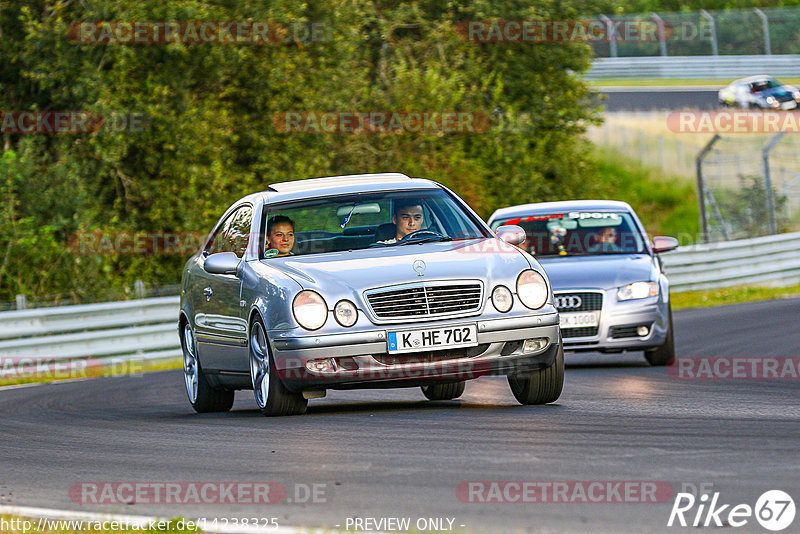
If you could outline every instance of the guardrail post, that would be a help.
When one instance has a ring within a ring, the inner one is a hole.
[[[713,146],[720,138],[720,134],[715,134],[711,139],[701,150],[698,154],[695,161],[697,185],[697,190],[699,213],[700,223],[702,235],[702,243],[708,243],[708,223],[706,215],[705,200],[705,187],[702,168],[703,161],[706,156],[711,150]]]
[[[136,280],[134,283],[134,294],[136,298],[144,298],[145,296],[145,286],[144,282],[140,280]]]
[[[709,22],[711,42],[712,55],[717,56],[718,54],[718,45],[716,32],[715,21],[713,17],[709,12],[702,8],[699,13]]]
[[[769,221],[769,234],[778,234],[775,210],[775,202],[770,173],[769,156],[770,151],[777,145],[785,134],[785,132],[780,132],[774,136],[762,151],[762,155],[764,168],[766,199]]]
[[[664,21],[660,16],[655,13],[650,12],[652,18],[656,21],[658,32],[660,46],[661,56],[667,56],[667,52],[665,30]]]
[[[617,57],[617,45],[615,33],[613,23],[610,18],[605,15],[600,15],[599,18],[606,23],[607,28],[607,32],[609,36],[610,57]]]
[[[26,296],[24,295],[19,294],[15,296],[16,304],[16,309],[19,310],[25,310],[27,307],[27,303]]]
[[[757,8],[753,8],[756,14],[761,18],[762,22],[763,31],[764,39],[765,55],[771,55],[771,41],[769,31],[769,22],[768,18],[764,12],[760,9],[756,7]]]

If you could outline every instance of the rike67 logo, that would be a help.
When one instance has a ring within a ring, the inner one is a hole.
[[[748,504],[740,504],[733,506],[729,504],[723,504],[719,502],[720,493],[715,491],[711,497],[706,493],[697,498],[691,493],[677,493],[667,524],[670,527],[674,525],[697,527],[721,527],[725,526],[740,527],[747,525],[753,518],[764,528],[771,531],[782,531],[791,525],[795,517],[796,511],[795,503],[790,495],[780,490],[768,490],[760,496],[753,507]]]

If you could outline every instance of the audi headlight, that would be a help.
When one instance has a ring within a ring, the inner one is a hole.
[[[778,105],[778,101],[773,97],[772,96],[768,96],[766,99],[767,104],[768,104],[771,106],[776,106]]]
[[[504,313],[511,309],[513,302],[513,297],[511,291],[504,286],[499,285],[492,291],[492,303],[497,310]]]
[[[327,306],[324,300],[318,293],[308,290],[304,290],[297,294],[293,302],[293,310],[294,316],[298,323],[304,328],[310,330],[314,330],[318,329],[324,325],[326,321],[328,312]]]
[[[352,302],[345,300],[341,300],[334,306],[334,317],[339,324],[346,327],[351,327],[356,323],[357,317],[357,310],[355,306]]]
[[[625,300],[640,299],[659,295],[659,285],[655,282],[636,282],[619,288],[617,294],[619,300]]]
[[[532,270],[522,271],[517,280],[517,293],[521,302],[527,307],[533,309],[541,308],[547,302],[548,294],[548,288],[545,280],[540,273]]]

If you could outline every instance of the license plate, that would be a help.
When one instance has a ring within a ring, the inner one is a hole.
[[[797,103],[792,101],[788,101],[783,103],[780,106],[782,110],[788,110],[793,109],[797,107]]]
[[[477,329],[475,324],[438,328],[398,331],[389,331],[387,337],[388,353],[397,353],[444,349],[460,347],[471,347],[477,345]]]
[[[599,325],[599,312],[593,312],[563,313],[559,314],[561,328],[595,327]]]

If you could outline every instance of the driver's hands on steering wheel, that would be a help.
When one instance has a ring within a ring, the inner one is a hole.
[[[406,235],[398,241],[398,243],[402,242],[407,241],[413,238],[422,236],[426,236],[428,235],[432,237],[445,237],[444,234],[434,230],[428,229],[421,229]]]

